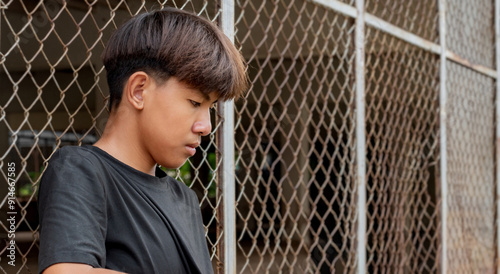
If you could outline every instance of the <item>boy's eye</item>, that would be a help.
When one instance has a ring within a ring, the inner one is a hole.
[[[192,106],[199,107],[201,104],[200,103],[192,100],[188,100],[194,105]]]

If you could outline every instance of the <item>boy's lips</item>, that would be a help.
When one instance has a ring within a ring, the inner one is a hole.
[[[196,152],[196,148],[198,147],[200,143],[199,142],[195,142],[197,143],[194,143],[186,145],[186,149],[187,149],[189,154],[192,156],[194,156]]]

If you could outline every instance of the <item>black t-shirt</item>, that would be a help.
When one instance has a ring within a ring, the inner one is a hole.
[[[64,147],[57,151],[52,157],[40,183],[39,198],[40,224],[40,240],[39,269],[40,273],[52,264],[64,262],[71,263],[83,263],[95,267],[106,268],[129,273],[213,273],[204,233],[198,199],[194,192],[182,183],[166,175],[161,169],[157,168],[155,177],[141,172],[119,161],[99,148],[92,146],[83,147]]]

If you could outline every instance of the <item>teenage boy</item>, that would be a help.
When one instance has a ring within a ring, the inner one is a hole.
[[[139,15],[128,21],[112,35],[103,54],[110,93],[110,116],[101,139],[94,146],[76,147],[64,147],[54,153],[40,183],[39,200],[40,222],[40,240],[39,273],[213,273],[207,246],[197,197],[194,192],[183,184],[166,175],[156,164],[169,168],[178,168],[195,153],[201,137],[211,132],[210,112],[216,102],[240,97],[246,88],[247,83],[243,58],[227,37],[209,21],[187,12],[175,9],[166,9]]]

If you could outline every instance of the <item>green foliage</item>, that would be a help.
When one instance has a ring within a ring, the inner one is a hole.
[[[20,197],[29,197],[33,195],[34,191],[32,183],[37,182],[43,172],[44,167],[42,166],[39,171],[28,171],[27,173],[27,177],[29,177],[29,181],[27,178],[27,182],[19,185],[17,187],[17,196]]]
[[[213,171],[215,169],[216,165],[216,153],[214,152],[208,154],[208,159],[207,159],[210,166],[210,170],[209,175],[208,182],[210,182],[210,184],[208,190],[208,195],[210,198],[214,198],[216,195],[216,188],[217,188],[215,179],[215,175]]]
[[[180,168],[176,169],[168,169],[161,167],[168,175],[179,180],[185,184],[190,188],[193,182],[192,179],[192,167],[189,161],[186,161]],[[216,189],[217,187],[215,181],[215,175],[213,171],[216,166],[216,156],[215,152],[210,152],[212,153],[208,153],[207,160],[210,167],[208,178],[200,178],[206,187],[206,184],[210,184],[207,189],[208,193],[208,197],[213,198],[216,196]]]

